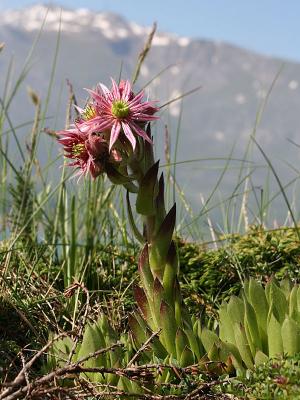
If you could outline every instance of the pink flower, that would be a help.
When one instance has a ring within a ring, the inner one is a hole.
[[[99,84],[95,90],[88,90],[91,96],[91,101],[88,106],[89,110],[89,114],[86,119],[81,119],[78,123],[78,128],[83,132],[89,133],[96,132],[103,132],[108,130],[110,134],[109,143],[109,152],[118,139],[120,134],[124,134],[131,144],[134,151],[136,144],[136,135],[140,136],[152,144],[151,140],[143,129],[146,122],[159,118],[153,115],[158,109],[153,101],[142,101],[144,95],[143,91],[135,95],[132,91],[131,85],[129,81],[121,81],[118,86],[112,78],[112,88],[110,91],[104,84]]]
[[[80,169],[77,175],[81,176],[89,173],[94,179],[105,171],[105,166],[107,162],[114,161],[120,162],[121,158],[116,150],[109,155],[108,145],[104,138],[100,135],[83,133],[76,126],[70,129],[58,132],[57,134],[59,138],[58,141],[64,146],[65,156],[75,161],[68,164],[70,166],[74,166]]]

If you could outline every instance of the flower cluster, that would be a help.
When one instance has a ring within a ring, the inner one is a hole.
[[[147,122],[157,119],[154,115],[158,110],[153,101],[143,101],[144,94],[142,91],[135,95],[129,81],[121,81],[119,85],[112,79],[112,87],[110,91],[104,84],[99,84],[94,91],[87,89],[90,95],[90,99],[84,109],[77,107],[80,115],[70,129],[60,131],[57,133],[59,142],[64,146],[65,156],[73,160],[69,165],[79,168],[79,175],[85,175],[90,174],[94,179],[105,171],[107,163],[115,165],[121,163],[124,150],[130,148],[132,152],[135,150],[138,136],[150,142],[151,141],[144,129]],[[128,141],[130,145],[127,146]]]

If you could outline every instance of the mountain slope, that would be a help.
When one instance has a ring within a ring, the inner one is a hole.
[[[155,79],[147,89],[151,97],[164,102],[200,85],[202,90],[185,98],[183,102],[175,102],[165,109],[157,130],[160,136],[164,130],[164,123],[168,124],[171,137],[171,146],[174,151],[178,118],[183,105],[177,160],[216,157],[226,157],[235,144],[234,156],[241,158],[246,144],[254,127],[257,111],[281,66],[283,61],[247,51],[225,43],[179,37],[166,33],[157,33],[151,51],[142,68],[138,86],[141,87],[166,67],[171,66],[163,74]],[[123,77],[131,77],[138,54],[142,48],[149,29],[110,13],[93,13],[85,9],[60,11],[60,8],[37,5],[20,11],[4,11],[0,17],[0,40],[6,43],[5,52],[1,55],[0,74],[0,83],[3,87],[10,56],[14,53],[16,74],[19,70],[44,20],[45,24],[32,59],[32,67],[26,80],[45,100],[61,18],[61,33],[57,66],[48,115],[58,117],[47,120],[49,128],[57,128],[63,125],[67,95],[66,78],[73,84],[79,103],[84,103],[86,95],[82,88],[92,86],[100,80],[109,84],[109,76],[118,77],[121,69]],[[291,176],[289,168],[283,169],[278,160],[282,158],[294,164],[299,163],[298,149],[288,142],[287,138],[299,143],[300,64],[286,62],[278,77],[256,134],[259,142],[280,169],[285,183]],[[182,165],[178,169],[178,178],[196,209],[200,206],[200,192],[207,198],[220,174],[220,169],[202,169],[202,165],[215,167],[226,162],[208,162]],[[9,110],[15,124],[32,119],[33,109],[27,99],[25,84]],[[228,171],[224,178],[223,193],[232,193],[237,173]],[[264,184],[265,174],[259,168],[253,179],[253,186],[260,187]],[[164,137],[156,137],[158,153],[162,155]],[[43,157],[43,147],[40,152]]]

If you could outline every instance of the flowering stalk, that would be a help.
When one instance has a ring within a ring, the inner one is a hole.
[[[66,156],[72,160],[71,164],[79,169],[79,175],[91,175],[93,179],[105,172],[113,184],[122,184],[126,189],[129,220],[136,236],[143,244],[138,267],[141,280],[141,287],[135,287],[134,294],[139,310],[129,315],[129,323],[136,346],[140,347],[151,336],[152,332],[160,331],[159,338],[155,337],[151,344],[154,354],[161,359],[177,360],[178,364],[183,367],[198,362],[203,358],[204,350],[200,338],[201,333],[200,322],[192,320],[183,303],[178,280],[179,264],[175,245],[172,239],[176,220],[176,205],[166,212],[164,198],[164,182],[163,173],[158,177],[159,163],[154,160],[150,123],[158,118],[154,115],[158,110],[155,102],[143,101],[143,92],[134,95],[129,81],[121,81],[118,86],[112,79],[112,90],[101,84],[94,90],[88,90],[90,98],[85,108],[79,110],[80,116],[69,130],[58,132],[59,141],[64,147]],[[136,193],[136,212],[142,216],[144,232],[140,232],[135,223],[128,193]]]
[[[192,321],[182,301],[178,280],[179,264],[175,245],[172,239],[176,218],[176,208],[175,204],[167,214],[165,209],[164,196],[164,179],[162,173],[158,179],[158,171],[159,163],[154,161],[152,147],[145,143],[144,150],[144,156],[140,162],[141,177],[137,183],[138,189],[136,201],[136,212],[142,215],[144,224],[143,234],[144,240],[144,246],[139,259],[139,273],[141,280],[141,287],[134,287],[134,294],[139,310],[129,316],[129,322],[137,348],[148,339],[152,331],[162,330],[158,341],[154,341],[152,347],[156,356],[163,359],[171,357],[172,360],[176,359],[180,366],[187,366],[199,361],[205,355],[198,333],[200,326],[197,321],[194,328]],[[129,213],[132,225],[134,225],[131,211]],[[127,195],[128,206],[130,211],[130,203]],[[150,126],[147,131],[150,137]]]

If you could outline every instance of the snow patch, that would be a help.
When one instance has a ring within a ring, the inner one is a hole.
[[[170,44],[171,42],[171,38],[167,36],[163,36],[157,35],[153,37],[152,44],[154,46],[166,46]]]
[[[235,98],[235,102],[240,105],[242,105],[246,103],[246,98],[244,94],[243,93],[240,93],[236,94]]]
[[[225,135],[223,131],[218,131],[214,133],[214,136],[217,141],[222,142],[224,141],[225,137]]]
[[[295,90],[297,89],[299,85],[298,81],[294,80],[291,80],[288,85],[288,88],[291,90]]]
[[[111,40],[116,38],[116,35],[114,31],[110,29],[104,29],[106,30],[102,30],[102,33],[106,38]]]
[[[103,30],[108,30],[111,26],[110,22],[102,17],[101,15],[97,15],[94,20],[93,22],[93,26],[97,28],[99,28]]]
[[[179,66],[175,65],[171,67],[170,70],[171,74],[174,75],[178,75],[180,73],[180,69]]]
[[[89,16],[90,14],[90,13],[89,9],[85,8],[78,8],[75,12],[80,16]]]
[[[129,26],[132,31],[134,34],[140,36],[138,35],[143,35],[147,34],[148,30],[148,29],[141,26],[133,22],[130,22]]]
[[[116,34],[119,38],[123,39],[128,37],[129,35],[128,30],[124,28],[117,28],[116,30]]]
[[[178,37],[178,42],[179,46],[185,47],[189,45],[191,41],[189,38],[185,37],[180,37],[179,39]]]

